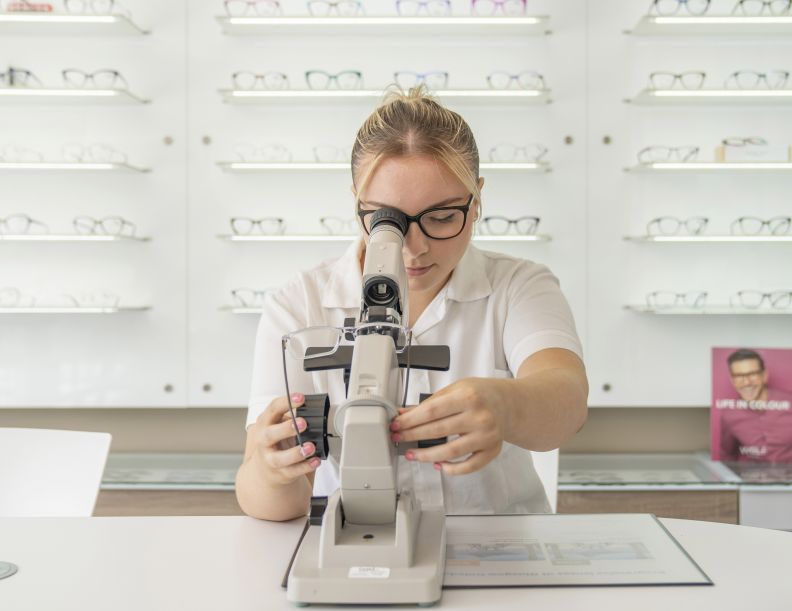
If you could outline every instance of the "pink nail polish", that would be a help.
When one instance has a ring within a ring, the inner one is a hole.
[[[391,440],[394,442],[400,442],[402,438],[401,434],[397,433],[395,433],[391,435]]]
[[[298,418],[297,421],[298,430],[303,431],[307,428],[307,422],[302,418]]]
[[[309,463],[312,468],[317,468],[320,464],[321,461],[318,458],[311,460],[310,463]]]
[[[406,460],[411,461],[415,459],[415,456],[413,452],[411,451],[407,451],[405,454],[405,456]]]
[[[433,463],[434,468],[439,471],[442,471],[442,464],[438,462],[434,462],[436,463]]]
[[[303,457],[308,457],[314,453],[315,448],[313,444],[309,442],[302,444],[300,451]]]
[[[393,431],[398,431],[400,428],[400,423],[396,421],[392,421],[390,425],[390,430]]]
[[[292,394],[291,398],[293,402],[301,402],[304,400],[304,396],[301,394],[296,393]]]

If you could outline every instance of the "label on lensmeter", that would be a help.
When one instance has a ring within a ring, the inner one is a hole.
[[[390,573],[390,568],[386,567],[350,567],[348,575],[348,578],[380,579],[385,579],[389,577]]]

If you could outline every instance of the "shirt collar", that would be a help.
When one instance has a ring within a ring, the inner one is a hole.
[[[473,301],[487,297],[493,292],[486,271],[486,258],[482,252],[472,244],[469,244],[465,253],[454,270],[448,284],[447,299],[462,302]]]
[[[327,308],[359,308],[362,288],[362,274],[360,264],[360,257],[364,244],[362,237],[358,237],[348,248],[344,254],[333,267],[325,290],[322,295],[321,306]],[[492,288],[486,273],[486,259],[483,253],[470,243],[464,254],[452,274],[445,291],[445,298],[460,302],[472,301],[488,297],[492,292]]]

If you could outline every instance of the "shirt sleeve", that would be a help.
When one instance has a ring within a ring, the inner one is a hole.
[[[286,395],[284,376],[281,339],[284,334],[306,327],[305,296],[299,282],[295,282],[279,290],[268,294],[264,300],[256,337],[246,428],[250,426],[275,398]],[[311,393],[311,387],[306,386],[306,379],[312,385],[311,378],[287,355],[287,365],[291,392]]]
[[[504,350],[510,370],[515,375],[526,358],[541,350],[549,348],[560,348],[572,351],[582,359],[583,353],[570,307],[560,288],[559,281],[546,266],[523,262],[518,267],[510,280],[507,291],[508,297],[503,339]]]

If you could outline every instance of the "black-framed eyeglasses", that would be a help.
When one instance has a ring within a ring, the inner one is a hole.
[[[467,215],[474,200],[472,192],[465,205],[456,206],[446,206],[427,209],[414,216],[405,215],[408,231],[411,223],[416,222],[423,234],[432,239],[441,240],[451,239],[461,234],[466,224]],[[361,210],[359,201],[357,213],[367,234],[370,234],[371,215],[378,210]]]

